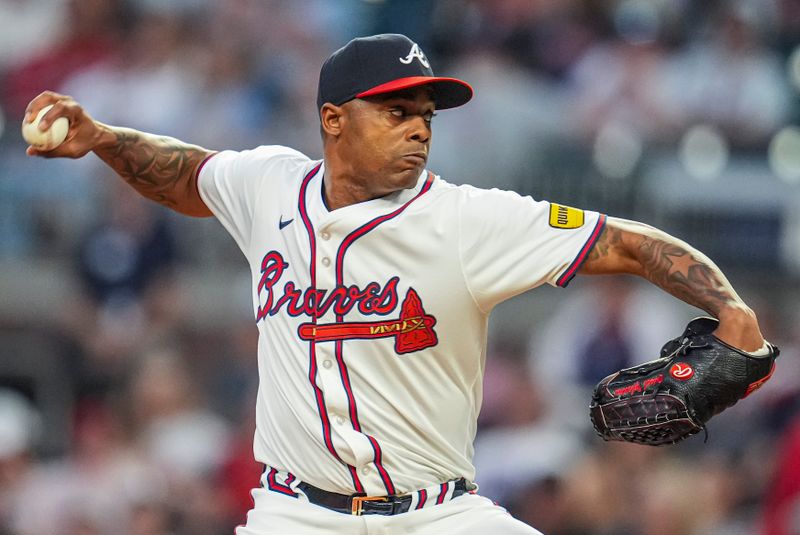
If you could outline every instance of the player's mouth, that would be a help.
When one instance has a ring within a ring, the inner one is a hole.
[[[427,153],[423,152],[415,152],[404,155],[402,158],[413,163],[418,166],[424,166],[427,161]]]

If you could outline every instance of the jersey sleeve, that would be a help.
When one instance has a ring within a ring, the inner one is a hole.
[[[254,206],[265,206],[257,201],[263,191],[276,187],[286,187],[286,171],[308,161],[307,157],[292,149],[280,146],[262,146],[255,149],[242,151],[223,151],[215,154],[205,161],[198,172],[197,185],[200,196],[207,206],[231,235],[243,251],[247,251],[253,224]]]
[[[486,312],[504,300],[545,283],[564,288],[574,276],[589,253],[605,225],[605,216],[596,212],[583,210],[521,196],[517,193],[497,190],[483,190],[466,186],[460,213],[460,241],[459,248],[464,276],[468,286],[479,306]]]

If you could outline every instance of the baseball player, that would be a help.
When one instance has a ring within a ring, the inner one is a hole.
[[[319,161],[284,146],[261,146],[252,150],[214,152],[173,139],[98,123],[69,97],[45,91],[29,104],[26,121],[48,103],[55,106],[44,118],[42,129],[62,115],[71,122],[65,143],[48,153],[28,148],[28,155],[78,158],[92,151],[144,196],[189,216],[216,216],[245,254],[251,270],[254,318],[259,332],[258,364],[260,379],[256,409],[255,458],[265,466],[260,488],[253,490],[254,506],[237,535],[298,534],[538,534],[478,493],[472,459],[476,420],[481,404],[488,317],[495,304],[544,283],[564,287],[577,274],[625,273],[639,275],[719,319],[718,337],[749,352],[764,345],[755,316],[709,259],[683,242],[649,226],[502,191],[452,185],[426,168],[435,111],[467,104],[474,91],[465,81],[434,76],[424,51],[404,35],[388,34],[355,39],[331,55],[321,68],[317,101],[325,156]]]

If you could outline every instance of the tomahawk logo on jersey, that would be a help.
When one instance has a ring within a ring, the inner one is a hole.
[[[277,251],[271,251],[264,256],[261,265],[262,276],[257,288],[262,302],[256,313],[256,322],[275,315],[285,306],[287,313],[292,316],[304,315],[313,318],[324,316],[328,310],[333,309],[337,316],[345,316],[355,307],[364,315],[387,315],[397,309],[398,302],[397,289],[399,277],[393,277],[383,285],[371,281],[362,289],[356,285],[338,286],[330,291],[310,287],[301,291],[293,281],[286,281],[282,288],[282,294],[276,298],[274,289],[288,265]],[[395,337],[395,351],[399,354],[414,352],[436,344],[437,340],[433,327],[437,321],[434,317],[425,313],[421,300],[413,288],[409,288],[400,308],[400,315],[397,319],[368,322],[340,322],[324,324],[304,323],[298,329],[300,338],[307,341],[321,342],[351,339],[370,339],[388,337]]]
[[[225,151],[209,159],[200,172],[198,185],[202,198],[245,252],[252,272],[254,314],[259,332],[259,390],[254,448],[257,461],[326,490],[344,494],[382,495],[409,492],[462,477],[473,480],[472,446],[482,394],[482,374],[489,313],[497,303],[543,283],[564,286],[574,276],[603,227],[604,216],[496,190],[453,185],[425,170],[414,187],[330,212],[324,202],[325,165],[287,147],[267,146],[244,152]]]

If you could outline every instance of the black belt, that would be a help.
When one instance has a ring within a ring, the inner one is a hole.
[[[371,514],[388,516],[404,513],[408,511],[412,502],[412,494],[381,496],[368,496],[364,494],[344,495],[323,490],[304,482],[297,483],[297,488],[302,490],[311,503],[342,513],[356,515],[366,515]],[[451,499],[468,492],[466,479],[462,478],[452,482],[454,488]]]

